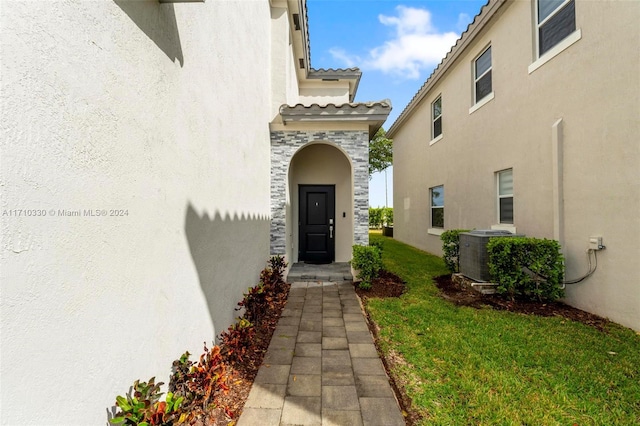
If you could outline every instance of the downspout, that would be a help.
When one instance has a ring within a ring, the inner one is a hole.
[[[560,245],[562,253],[564,259],[566,259],[566,251],[564,241],[564,223],[563,166],[563,118],[556,121],[552,126],[552,168],[553,190],[553,207],[554,239],[558,241]],[[567,287],[563,281],[562,288]]]

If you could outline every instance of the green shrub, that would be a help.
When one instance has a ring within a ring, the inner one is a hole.
[[[257,333],[256,327],[260,326],[263,334],[268,326],[268,315],[274,313],[288,294],[288,287],[284,279],[284,274],[287,264],[282,256],[272,256],[269,261],[269,266],[262,271],[259,285],[250,288],[238,304],[238,310],[244,309],[244,316],[220,335],[221,344],[213,346],[210,350],[204,344],[204,352],[197,362],[189,359],[190,353],[186,352],[177,360],[173,361],[173,371],[165,401],[160,401],[161,394],[160,387],[163,383],[155,384],[155,377],[146,382],[136,381],[130,393],[125,396],[117,396],[116,401],[117,410],[110,422],[115,425],[130,426],[167,426],[177,424],[201,424],[201,419],[207,416],[212,407],[221,408],[227,417],[233,418],[237,415],[219,397],[228,392],[234,373],[232,367],[243,364],[255,344]]]
[[[534,300],[555,300],[563,296],[561,285],[563,281],[563,259],[558,242],[553,240],[519,237],[511,238],[493,238],[489,240],[487,247],[489,258],[489,270],[494,280],[498,283],[497,292],[501,294],[506,294],[513,299],[518,296]]]
[[[376,208],[372,207],[369,207],[369,228],[379,229],[384,225],[392,228],[394,219],[392,207],[380,207]]]
[[[374,241],[370,241],[369,245],[377,248],[380,252],[380,254],[382,254],[384,247],[384,241],[380,240],[376,240]]]
[[[443,243],[442,247],[443,253],[443,259],[448,269],[451,273],[455,273],[459,272],[459,234],[465,232],[469,232],[469,230],[463,229],[452,229],[442,233],[440,237]]]
[[[140,382],[138,379],[134,384],[130,393],[125,396],[117,396],[116,403],[118,410],[115,416],[110,421],[110,423],[130,426],[165,425],[171,425],[175,422],[179,422],[185,419],[186,415],[182,411],[180,407],[185,397],[177,397],[171,392],[167,393],[165,401],[160,401],[161,394],[160,387],[163,383],[155,383],[155,378],[152,377],[148,382]]]
[[[375,246],[369,246],[353,245],[353,257],[351,264],[353,268],[359,271],[357,278],[360,280],[359,287],[366,290],[371,288],[374,277],[375,278],[382,267],[382,258],[380,249]]]
[[[382,222],[386,225],[384,226],[392,227],[394,222],[394,212],[392,207],[386,207],[381,209],[382,211]]]
[[[377,229],[381,227],[382,226],[383,218],[382,214],[383,212],[381,208],[377,208],[369,207],[369,227],[372,228]]]

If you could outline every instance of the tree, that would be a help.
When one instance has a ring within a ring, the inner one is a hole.
[[[392,139],[386,138],[386,131],[381,127],[376,133],[374,137],[369,144],[369,176],[376,172],[382,172],[390,166],[392,165]]]

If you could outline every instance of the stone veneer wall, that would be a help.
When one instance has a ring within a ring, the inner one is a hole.
[[[271,136],[271,224],[270,247],[272,255],[282,255],[286,253],[286,196],[289,165],[294,155],[299,149],[312,142],[324,142],[337,145],[348,154],[352,164],[354,204],[354,244],[367,245],[369,241],[368,234],[368,209],[369,205],[368,190],[369,181],[368,170],[368,152],[369,136],[367,131],[272,131]]]

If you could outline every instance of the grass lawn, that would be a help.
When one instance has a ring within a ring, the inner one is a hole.
[[[370,299],[366,305],[371,317],[380,327],[380,345],[385,354],[398,354],[404,361],[392,367],[392,374],[405,386],[414,408],[423,416],[422,425],[640,425],[640,336],[633,331],[611,323],[603,332],[583,324],[555,317],[538,317],[493,310],[458,307],[440,297],[431,278],[448,273],[440,258],[372,232],[370,239],[384,241],[383,261],[386,269],[397,274],[407,282],[408,291],[399,299]]]

